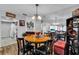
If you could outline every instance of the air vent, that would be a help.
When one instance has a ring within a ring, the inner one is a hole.
[[[24,13],[22,15],[26,16],[28,15]]]

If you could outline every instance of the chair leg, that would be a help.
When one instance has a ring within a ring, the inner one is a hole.
[[[25,52],[23,52],[22,55],[25,55]]]
[[[51,44],[53,43],[50,43],[50,51],[51,49],[50,54],[52,54],[52,45]]]
[[[27,54],[28,56],[28,51]]]
[[[19,52],[19,48],[18,51],[18,56],[20,53]]]
[[[39,45],[40,47],[40,44]]]
[[[23,49],[23,55],[25,55],[25,49]]]
[[[31,49],[29,52],[31,56]]]

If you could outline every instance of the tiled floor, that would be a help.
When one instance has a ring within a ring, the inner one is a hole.
[[[16,43],[14,44],[3,47],[0,48],[0,55],[17,55],[17,44]]]

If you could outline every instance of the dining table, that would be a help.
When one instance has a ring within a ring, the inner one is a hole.
[[[24,40],[30,43],[34,43],[35,45],[34,50],[35,52],[35,49],[39,48],[37,46],[37,44],[39,44],[44,43],[48,41],[50,39],[49,36],[45,35],[40,36],[34,35],[28,35],[24,37]]]

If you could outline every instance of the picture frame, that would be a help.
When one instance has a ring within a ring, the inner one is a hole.
[[[6,12],[6,15],[7,17],[16,18],[16,15],[10,12]]]
[[[30,22],[27,22],[27,28],[29,29],[33,29],[34,28],[34,24],[31,20]]]
[[[19,26],[25,26],[25,20],[19,20]]]

